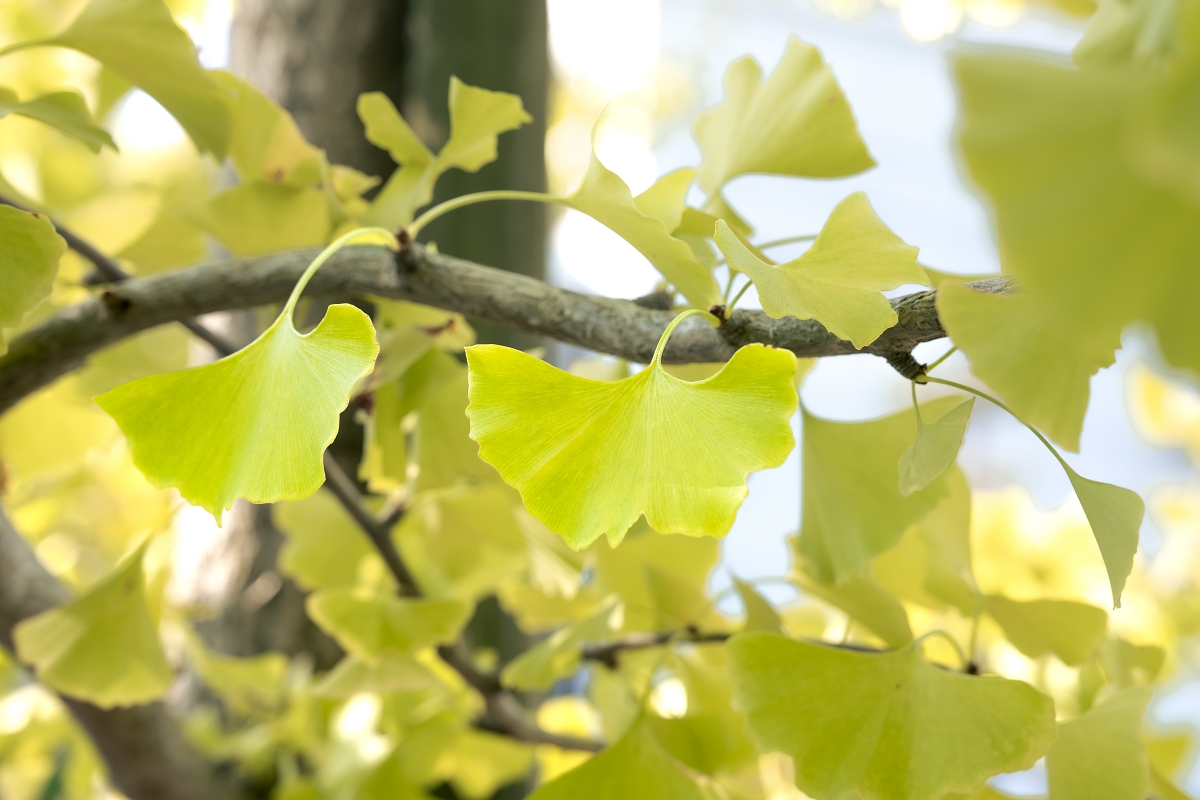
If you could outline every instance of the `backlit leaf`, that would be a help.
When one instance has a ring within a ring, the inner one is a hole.
[[[984,597],[984,610],[1002,627],[1009,642],[1028,657],[1037,658],[1052,652],[1068,665],[1078,665],[1092,656],[1107,628],[1108,616],[1102,609],[1079,602],[1041,599],[1029,601],[1018,601],[995,595]]]
[[[778,65],[764,82],[759,65],[750,56],[737,60],[728,68],[725,78],[725,98],[722,104],[699,115],[693,130],[705,157],[699,171],[699,183],[712,197],[731,179],[741,174],[760,173],[815,177],[838,177],[858,173],[875,165],[860,137],[850,109],[832,73],[817,49],[792,36]]]
[[[618,598],[613,597],[588,619],[566,626],[524,652],[504,667],[499,677],[505,686],[524,691],[542,691],[550,689],[557,681],[574,674],[581,662],[581,649],[584,644],[601,642],[621,627],[623,620],[623,608]]]
[[[370,665],[375,665],[386,650],[406,655],[433,644],[454,642],[468,618],[472,608],[460,600],[438,600],[403,598],[390,595],[378,596],[355,589],[325,589],[310,595],[306,604],[308,615],[346,650]]]
[[[836,798],[854,791],[867,800],[935,800],[951,792],[974,792],[993,774],[1028,769],[1046,751],[1055,735],[1053,702],[1025,683],[994,677],[980,677],[944,670],[923,659],[918,642],[893,652],[869,653],[792,641],[768,634],[754,633],[738,635],[727,644],[732,656],[736,706],[747,713],[750,733],[762,752],[779,750],[795,758],[797,787],[817,799]]]
[[[805,593],[814,596],[843,611],[856,623],[860,624],[891,647],[902,647],[912,641],[913,637],[907,614],[903,605],[896,597],[872,578],[861,575],[850,575],[838,583],[824,582],[814,576],[807,560],[798,554],[788,578]]]
[[[907,527],[932,510],[947,491],[945,474],[933,480],[927,487],[905,498],[897,489],[896,466],[903,451],[916,437],[916,424],[912,411],[906,410],[874,421],[847,423],[822,420],[803,411],[802,526],[797,549],[811,560],[815,576],[831,584],[863,571],[872,558],[897,544]],[[922,416],[937,420],[960,400],[948,396],[922,404]]]
[[[1144,514],[1144,501],[1134,492],[1124,488],[1084,478],[1064,463],[1063,467],[1066,471],[1086,516],[1102,555],[1111,586],[1114,608],[1120,608],[1121,595],[1128,575],[1132,571],[1134,557],[1138,547],[1139,532]]]
[[[1073,58],[1079,65],[1088,66],[1152,63],[1166,61],[1168,57],[1176,55],[1180,49],[1178,15],[1181,7],[1185,5],[1177,0],[1099,0],[1096,12],[1090,21],[1084,35],[1072,53]]]
[[[191,39],[175,22],[165,4],[159,0],[91,0],[66,31],[41,43],[71,48],[93,57],[153,97],[176,118],[202,153],[210,152],[219,157],[225,154],[230,132],[230,116],[224,93],[200,66]]]
[[[238,496],[259,503],[303,499],[317,490],[325,478],[321,455],[336,434],[339,414],[347,404],[353,385],[371,369],[378,349],[369,317],[349,304],[332,304],[320,324],[311,333],[300,335],[292,323],[293,308],[313,271],[337,248],[360,233],[344,237],[321,254],[301,279],[280,316],[253,344],[214,363],[182,371],[150,376],[123,385],[96,398],[96,402],[115,419],[129,440],[135,463],[152,482],[161,487],[175,486],[190,503],[204,507],[218,519]]]
[[[1050,800],[1143,800],[1149,787],[1149,763],[1141,734],[1142,721],[1151,693],[1150,687],[1134,687],[1114,695],[1079,717],[1060,725],[1058,735],[1046,756]]]
[[[373,572],[383,575],[384,568],[373,547],[357,524],[329,493],[320,493],[296,502],[278,504],[273,508],[275,524],[286,538],[278,557],[278,568],[305,590],[355,586],[363,576],[364,560],[376,562]]]
[[[621,740],[583,764],[542,787],[531,795],[531,800],[577,800],[584,797],[600,800],[705,800],[706,796],[681,765],[665,752],[655,739],[649,725],[644,720],[635,724]]]
[[[621,381],[599,382],[572,375],[518,351],[494,345],[478,345],[468,349],[471,437],[480,443],[480,458],[495,466],[505,480],[520,491],[527,509],[578,549],[605,535],[615,544],[643,513],[655,531],[722,537],[727,532],[746,493],[747,473],[780,465],[794,444],[788,420],[798,401],[791,381],[796,362],[791,352],[753,345],[739,349],[722,371],[709,380],[693,384],[676,379],[662,370],[658,354],[644,371]]]
[[[885,226],[872,209],[864,193],[854,193],[837,205],[811,248],[795,260],[774,267],[750,252],[724,222],[717,222],[715,240],[733,268],[745,274],[754,282],[765,312],[776,319],[791,315],[800,319],[816,319],[838,337],[852,342],[856,348],[864,347],[897,322],[897,315],[881,292],[906,284],[923,284],[927,277],[916,261],[918,249],[907,245]]]
[[[231,112],[231,134],[227,153],[244,182],[264,181],[271,183],[285,183],[298,186],[310,185],[319,181],[321,152],[307,142],[289,113],[248,83],[226,72],[216,71],[210,76],[229,96],[228,104]]]
[[[918,416],[916,441],[901,455],[899,463],[899,492],[906,497],[924,488],[948,469],[955,462],[976,398],[970,397],[935,420],[925,420]]]
[[[148,607],[142,565],[144,545],[111,575],[70,602],[20,622],[12,632],[20,660],[34,666],[39,679],[67,695],[85,700],[103,708],[142,704],[160,698],[170,686],[174,676],[161,648],[156,625]]]
[[[25,212],[7,205],[0,205],[0,278],[5,288],[0,294],[0,328],[16,326],[23,320],[27,312],[49,295],[58,269],[59,261],[66,249],[66,244],[56,231],[53,225],[44,215]]]
[[[734,586],[744,605],[746,619],[743,627],[743,631],[761,631],[771,633],[782,633],[782,622],[778,614],[771,604],[749,583],[735,578]]]
[[[103,145],[116,150],[116,146],[109,134],[94,123],[83,98],[78,93],[67,91],[50,93],[22,102],[18,101],[16,93],[0,86],[0,118],[11,113],[40,121],[83,143],[93,152],[98,153]]]
[[[436,158],[436,168],[439,174],[453,167],[473,173],[497,158],[498,135],[516,129],[532,121],[532,117],[524,110],[520,96],[508,93],[492,91],[468,85],[452,75],[450,79],[448,103],[451,134]]]
[[[325,243],[330,227],[328,199],[321,190],[259,181],[240,185],[222,192],[211,198],[196,214],[196,221],[237,256],[249,256],[284,250],[315,246]]]

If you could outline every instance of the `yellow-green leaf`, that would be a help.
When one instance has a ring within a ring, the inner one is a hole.
[[[522,691],[542,691],[550,689],[556,682],[573,674],[581,664],[581,649],[584,644],[601,642],[622,626],[624,608],[617,596],[607,601],[588,619],[566,626],[521,654],[502,669],[500,677],[503,684]]]
[[[176,118],[202,153],[210,152],[219,157],[225,154],[230,132],[230,117],[225,95],[199,64],[191,39],[175,22],[162,0],[91,0],[66,31],[50,39],[37,42],[75,49],[94,58],[152,96]]]
[[[1098,0],[1096,12],[1090,21],[1084,35],[1072,53],[1073,59],[1082,66],[1104,66],[1152,63],[1165,61],[1180,52],[1179,19],[1180,10],[1186,5],[1178,0]]]
[[[465,84],[455,76],[450,77],[448,103],[451,133],[449,138],[438,154],[435,168],[438,174],[455,167],[467,172],[474,172],[497,158],[498,135],[516,129],[532,121],[532,117],[525,111],[520,96],[504,92],[491,91]]]
[[[542,787],[531,796],[529,800],[578,800],[584,797],[595,800],[705,800],[706,796],[683,766],[665,752],[655,739],[650,727],[644,720],[639,720],[621,740],[583,764]]]
[[[897,545],[906,528],[932,510],[947,492],[945,472],[925,488],[905,498],[897,489],[896,466],[903,451],[916,437],[916,422],[909,410],[867,422],[846,423],[823,420],[803,412],[802,525],[797,549],[811,560],[815,576],[828,583],[841,582],[851,575],[862,572],[873,557]],[[947,396],[922,405],[922,415],[932,419],[941,418],[959,399]]]
[[[173,682],[173,674],[160,645],[156,623],[148,607],[142,565],[144,545],[112,574],[70,602],[20,622],[12,631],[19,659],[34,666],[39,679],[65,694],[104,708],[142,704],[162,697]]]
[[[109,134],[94,123],[83,97],[74,92],[66,91],[49,93],[24,102],[19,102],[16,93],[0,86],[0,118],[12,113],[42,122],[83,143],[95,154],[105,145],[116,151],[116,146]]]
[[[661,220],[642,212],[624,181],[601,163],[593,150],[586,175],[576,191],[558,201],[592,217],[622,237],[640,253],[696,307],[707,309],[719,299],[719,290],[710,270],[698,262],[687,244],[671,235],[668,227]]]
[[[928,663],[921,654],[919,642],[893,652],[868,653],[798,642],[767,634],[752,633],[735,636],[728,645],[732,658],[736,707],[746,712],[751,736],[762,752],[781,751],[795,759],[797,787],[816,798],[837,798],[854,791],[866,800],[936,800],[951,792],[973,792],[994,774],[1028,769],[1045,753],[1055,735],[1053,702],[1024,682],[952,672]]]
[[[358,525],[329,493],[319,493],[296,502],[278,504],[273,508],[275,524],[286,538],[278,557],[278,568],[305,590],[355,586],[364,576],[364,560],[377,562],[366,571],[385,575],[382,562]]]
[[[287,657],[281,653],[269,652],[246,658],[234,657],[208,649],[200,639],[188,630],[184,638],[189,660],[204,684],[218,696],[234,714],[244,716],[256,710],[277,711],[286,688]]]
[[[263,181],[301,186],[314,184],[321,179],[321,151],[307,142],[289,113],[248,83],[224,71],[214,71],[210,76],[229,96],[228,103],[231,113],[231,134],[227,153],[244,183]]]
[[[850,575],[837,583],[825,582],[816,577],[807,559],[796,553],[789,579],[806,594],[812,595],[841,610],[891,647],[902,647],[912,641],[913,637],[907,613],[902,603],[884,587],[870,577],[861,575]],[[797,541],[793,538],[790,543],[795,547]]]
[[[1142,719],[1151,695],[1150,687],[1135,687],[1116,694],[1079,717],[1059,726],[1057,737],[1046,756],[1050,800],[1144,800],[1149,787],[1149,762],[1141,733]]]
[[[571,375],[518,351],[494,345],[478,345],[468,349],[471,437],[480,443],[480,457],[497,468],[504,480],[519,490],[529,511],[578,549],[605,535],[615,544],[643,513],[652,527],[660,532],[715,536],[727,534],[746,492],[747,473],[780,465],[794,444],[788,420],[798,403],[791,380],[796,360],[790,352],[752,344],[739,350],[716,377],[690,384],[666,374],[657,355],[644,371],[621,381],[602,382]]]
[[[324,480],[322,454],[337,432],[339,412],[347,405],[353,385],[371,369],[378,349],[369,317],[351,304],[332,304],[320,324],[308,334],[297,333],[292,320],[295,304],[312,273],[343,244],[366,233],[360,231],[347,235],[326,249],[303,275],[279,318],[255,342],[230,356],[211,364],[177,372],[155,375],[124,384],[96,398],[96,402],[115,419],[129,440],[135,463],[153,484],[177,488],[185,499],[210,511],[218,520],[238,496],[257,503],[303,499],[317,490]]]
[[[882,292],[907,284],[924,284],[927,275],[916,261],[918,249],[907,245],[881,222],[863,193],[854,193],[838,204],[810,249],[795,260],[774,267],[750,252],[724,222],[717,223],[715,240],[732,267],[748,276],[755,284],[764,312],[777,319],[786,316],[817,320],[838,337],[852,342],[857,349],[867,346],[899,319]]]
[[[211,198],[196,214],[196,221],[236,255],[247,256],[320,245],[325,242],[330,231],[329,201],[320,189],[257,181],[240,185],[222,192]]]
[[[674,234],[681,224],[686,205],[686,195],[695,178],[696,170],[689,168],[680,168],[659,177],[653,185],[634,198],[634,202],[641,213],[662,222],[669,233]],[[703,231],[707,235],[711,235],[711,231]]]
[[[22,211],[7,205],[0,205],[0,275],[4,288],[0,293],[0,328],[17,326],[24,318],[26,313],[50,294],[60,259],[66,249],[65,241],[58,234],[52,223],[43,215]]]
[[[401,598],[389,595],[379,596],[353,589],[325,589],[310,595],[306,604],[309,616],[347,651],[370,665],[376,665],[385,651],[407,654],[434,644],[454,642],[471,613],[471,606],[459,600],[440,600]]]
[[[853,115],[836,80],[817,49],[792,36],[778,65],[765,82],[761,80],[761,68],[750,56],[734,61],[725,74],[725,102],[699,116],[693,130],[705,158],[699,170],[700,184],[712,198],[730,179],[748,172],[826,178],[855,174],[875,165],[861,139]]]
[[[899,492],[906,497],[924,488],[945,472],[956,459],[976,398],[970,397],[938,418],[927,422],[918,415],[916,440],[901,456],[899,463]]]
[[[761,631],[771,633],[782,633],[782,621],[778,613],[770,603],[750,583],[734,578],[734,586],[743,603],[746,617],[742,630],[747,631]]]
[[[1104,610],[1087,604],[1070,601],[1041,599],[1029,601],[1017,601],[1002,596],[992,595],[984,598],[983,609],[1000,625],[1009,641],[1026,656],[1037,658],[1052,652],[1068,665],[1075,666],[1092,657],[1107,628],[1108,616]]]
[[[1084,478],[1063,462],[1065,469],[1087,518],[1101,553],[1109,579],[1115,608],[1119,608],[1122,592],[1127,578],[1133,567],[1133,561],[1138,545],[1139,532],[1144,513],[1144,502],[1136,493],[1128,489]]]

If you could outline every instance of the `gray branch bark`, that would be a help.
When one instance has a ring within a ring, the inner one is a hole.
[[[113,784],[131,800],[223,800],[237,796],[233,788],[218,782],[211,768],[187,743],[178,727],[161,703],[107,710],[64,696],[63,701],[94,742],[107,764]],[[25,540],[17,533],[4,513],[0,510],[0,613],[0,644],[14,653],[13,629],[19,622],[70,600],[71,593],[43,567]]]
[[[485,319],[502,326],[552,337],[561,341],[643,363],[650,361],[659,337],[676,313],[645,308],[631,301],[581,295],[534,279],[430,252],[415,244],[404,258],[378,247],[354,247],[341,251],[313,277],[306,294],[326,299],[373,296],[412,301]],[[38,389],[82,365],[90,354],[151,327],[221,310],[242,309],[284,301],[315,252],[297,251],[252,259],[220,262],[115,285],[94,299],[60,311],[12,343],[8,353],[0,359],[0,414]],[[816,321],[791,318],[775,320],[758,311],[736,311],[716,330],[700,319],[686,320],[674,333],[663,357],[667,363],[718,362],[728,360],[739,347],[756,342],[790,350],[800,357],[838,356],[859,352],[848,342],[837,338]],[[946,336],[936,312],[934,291],[923,291],[891,301],[900,321],[862,351],[885,357],[910,352],[917,344]],[[970,284],[980,291],[1004,293],[1013,290],[1008,279],[996,278]]]

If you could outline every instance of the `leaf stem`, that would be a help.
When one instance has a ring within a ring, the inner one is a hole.
[[[683,311],[674,318],[668,325],[661,336],[651,362],[651,366],[659,364],[669,338],[677,326],[686,319],[693,316],[704,316],[715,327],[719,327],[720,321],[716,316],[705,310],[691,308]]]
[[[370,228],[359,228],[340,237],[324,249],[308,266],[297,282],[285,306],[282,316],[286,316],[290,319],[301,294],[309,281],[318,269],[335,253],[356,239],[372,236],[382,236],[387,238],[392,249],[397,249],[398,245],[394,235],[388,230],[376,227]]]
[[[421,230],[436,219],[451,211],[473,204],[495,200],[525,200],[546,203],[561,203],[561,197],[547,193],[513,190],[492,190],[466,194],[446,201],[432,207],[419,216],[406,227],[409,234],[414,240]]]
[[[924,376],[924,382],[942,384],[968,392],[989,401],[1006,412],[1032,432],[1051,453],[1069,475],[1073,472],[1067,463],[1045,436],[1035,428],[1022,420],[1008,406],[998,399],[986,393],[963,384],[929,376]]]
[[[968,653],[970,660],[968,663],[968,668],[975,663],[975,656],[978,640],[981,618],[983,609],[981,600],[977,599],[971,625],[969,638]]]
[[[727,310],[731,312],[736,304],[746,292],[753,283],[752,281],[748,279],[731,301],[727,305]]]
[[[942,363],[952,355],[959,350],[958,349],[957,345],[953,346],[933,362],[925,367],[926,372],[931,371]]]
[[[49,37],[16,42],[0,48],[0,57],[29,48],[46,45],[54,41]]]
[[[911,384],[912,400],[917,423],[919,429],[924,426],[923,420],[920,411],[916,393],[916,380],[910,382]]]
[[[960,664],[964,670],[968,669],[970,663],[957,640],[946,631],[939,629],[935,629],[924,634],[916,640],[916,644],[921,644],[927,639],[934,636],[939,636],[951,644],[953,648],[960,660]]]

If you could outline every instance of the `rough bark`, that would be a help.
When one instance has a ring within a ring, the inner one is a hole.
[[[190,746],[161,703],[105,710],[81,701],[64,697],[64,703],[89,735],[107,763],[112,783],[131,800],[221,800],[238,796],[233,788],[218,781],[212,769]],[[25,540],[16,532],[5,514],[0,510],[0,613],[0,644],[13,652],[13,629],[20,621],[68,601],[72,593],[43,567]]]
[[[341,251],[315,275],[305,294],[328,299],[376,296],[413,301],[486,319],[495,323],[643,363],[649,361],[660,335],[675,314],[671,311],[649,309],[631,301],[588,296],[560,289],[534,279],[434,253],[414,245],[407,258],[398,259],[390,251],[374,247],[354,247]],[[63,310],[10,344],[9,352],[0,359],[0,412],[80,365],[92,353],[148,328],[220,310],[247,308],[285,300],[314,252],[299,251],[240,261],[226,261],[118,284],[94,299]],[[835,356],[859,352],[848,342],[837,338],[816,321],[791,318],[775,320],[758,311],[737,311],[718,329],[698,318],[685,321],[674,333],[663,357],[667,363],[727,361],[739,346],[759,342],[790,350],[800,357]],[[945,336],[935,306],[935,291],[923,291],[891,301],[899,322],[861,351],[882,356],[909,352],[918,344]],[[1011,292],[1010,279],[994,278],[970,284],[979,291]]]

